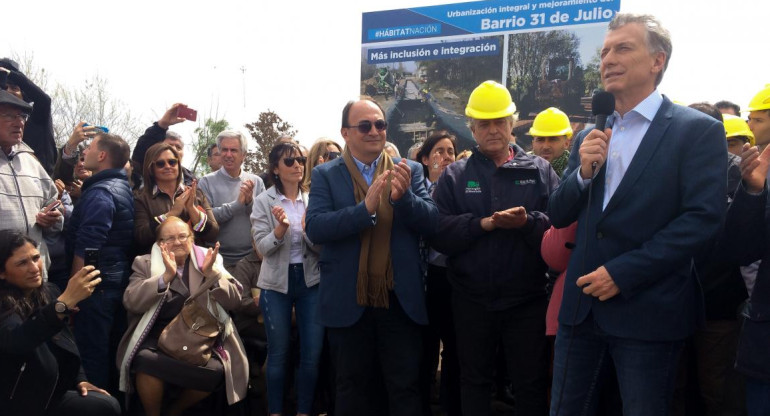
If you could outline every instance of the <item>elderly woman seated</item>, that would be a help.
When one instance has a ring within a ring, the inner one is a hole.
[[[160,415],[165,385],[179,386],[183,392],[162,414],[178,415],[216,390],[224,379],[228,402],[232,404],[245,397],[248,380],[248,367],[242,342],[227,312],[240,306],[242,288],[223,267],[217,247],[209,250],[193,245],[193,233],[189,225],[178,217],[169,216],[157,229],[157,240],[149,254],[136,257],[128,287],[124,295],[123,302],[129,314],[129,327],[119,347],[117,358],[121,376],[119,389],[130,393],[134,384],[147,416]],[[186,300],[211,278],[217,281],[208,293],[197,297],[195,301],[219,318],[222,330],[214,346],[212,356],[204,366],[197,366],[171,357],[158,349],[158,341],[164,328],[179,314]]]

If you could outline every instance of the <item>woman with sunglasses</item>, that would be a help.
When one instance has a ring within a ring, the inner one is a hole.
[[[315,166],[319,165],[337,158],[341,156],[342,150],[339,144],[330,139],[322,137],[317,140],[310,150],[308,156],[308,160],[306,166],[306,173],[304,183],[306,188],[310,189],[310,174]]]
[[[269,414],[281,415],[283,410],[284,388],[287,358],[290,352],[290,335],[292,323],[292,306],[295,310],[300,343],[300,360],[297,381],[297,415],[309,415],[312,407],[323,340],[324,328],[315,321],[320,273],[318,262],[318,249],[306,236],[304,230],[304,219],[308,196],[303,182],[307,159],[302,155],[298,145],[291,143],[279,143],[273,147],[268,156],[268,176],[273,185],[256,197],[251,218],[253,235],[258,252],[264,257],[257,286],[262,289],[259,304],[263,314],[268,343],[268,353],[266,375]]]
[[[134,207],[135,211],[135,229],[134,236],[138,255],[147,254],[156,240],[156,228],[170,216],[178,217],[188,223],[194,231],[196,244],[212,246],[217,240],[219,228],[209,203],[203,192],[197,189],[197,183],[193,182],[191,186],[185,186],[183,182],[183,173],[179,163],[180,157],[175,147],[165,143],[157,143],[149,148],[145,156],[143,170],[143,189],[135,195]]]
[[[44,283],[42,277],[43,262],[36,242],[20,231],[3,229],[0,233],[0,354],[2,361],[0,368],[0,413],[10,415],[70,415],[87,416],[120,415],[119,403],[105,391],[88,382],[81,366],[81,358],[73,335],[67,322],[69,316],[78,303],[90,297],[101,281],[99,271],[90,266],[84,267],[69,279],[63,293],[50,283]]]

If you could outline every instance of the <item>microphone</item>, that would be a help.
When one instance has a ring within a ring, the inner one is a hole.
[[[607,118],[615,112],[615,99],[614,95],[606,91],[600,91],[593,95],[592,100],[592,113],[595,117],[596,123],[594,128],[604,132],[606,126]],[[593,162],[592,167],[594,170],[597,166],[597,162]]]

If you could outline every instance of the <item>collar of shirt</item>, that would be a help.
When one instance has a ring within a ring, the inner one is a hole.
[[[613,114],[613,118],[617,120],[626,120],[630,117],[633,118],[638,115],[643,116],[650,123],[658,111],[663,102],[663,98],[659,91],[656,88],[652,93],[630,111],[623,116],[621,116],[616,110]]]
[[[377,167],[383,156],[382,153],[372,163],[368,165],[355,158],[351,156],[358,169],[366,181],[368,185],[372,185],[373,177]]]
[[[276,188],[276,193],[279,200],[280,201],[287,201],[291,202],[292,201],[283,194]],[[295,199],[295,201],[302,201],[302,192],[300,191]]]
[[[178,195],[179,194],[185,190],[182,182],[180,182],[177,187],[177,188],[176,192],[174,196]],[[156,197],[160,191],[156,183],[154,186],[153,184],[153,197]]]

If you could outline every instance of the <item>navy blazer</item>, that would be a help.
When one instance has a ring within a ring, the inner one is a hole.
[[[352,180],[342,157],[315,167],[312,172],[309,204],[306,215],[306,234],[314,243],[323,245],[319,263],[321,272],[319,309],[320,323],[329,327],[347,327],[356,323],[366,309],[356,303],[356,288],[360,249],[360,232],[373,224],[363,201],[356,204]],[[419,235],[432,235],[438,227],[438,214],[436,206],[423,185],[423,168],[415,162],[407,161],[411,171],[411,187],[400,200],[393,203],[393,220],[391,234],[391,253],[394,281],[394,292],[407,315],[418,324],[427,324],[424,284],[420,263]],[[393,158],[395,164],[401,159]]]
[[[692,333],[704,318],[702,292],[691,261],[716,235],[722,223],[726,207],[726,140],[723,125],[710,117],[686,107],[674,104],[665,97],[617,189],[603,211],[605,164],[594,177],[590,210],[586,208],[589,188],[581,189],[578,183],[580,164],[579,148],[588,130],[577,135],[567,169],[558,190],[550,197],[549,216],[554,226],[562,229],[577,220],[576,247],[569,262],[559,320],[562,325],[579,324],[591,313],[601,329],[613,336],[653,341],[681,340]],[[576,285],[576,279],[604,265],[620,290],[620,294],[606,301],[583,294]],[[580,296],[580,309],[575,310]]]

